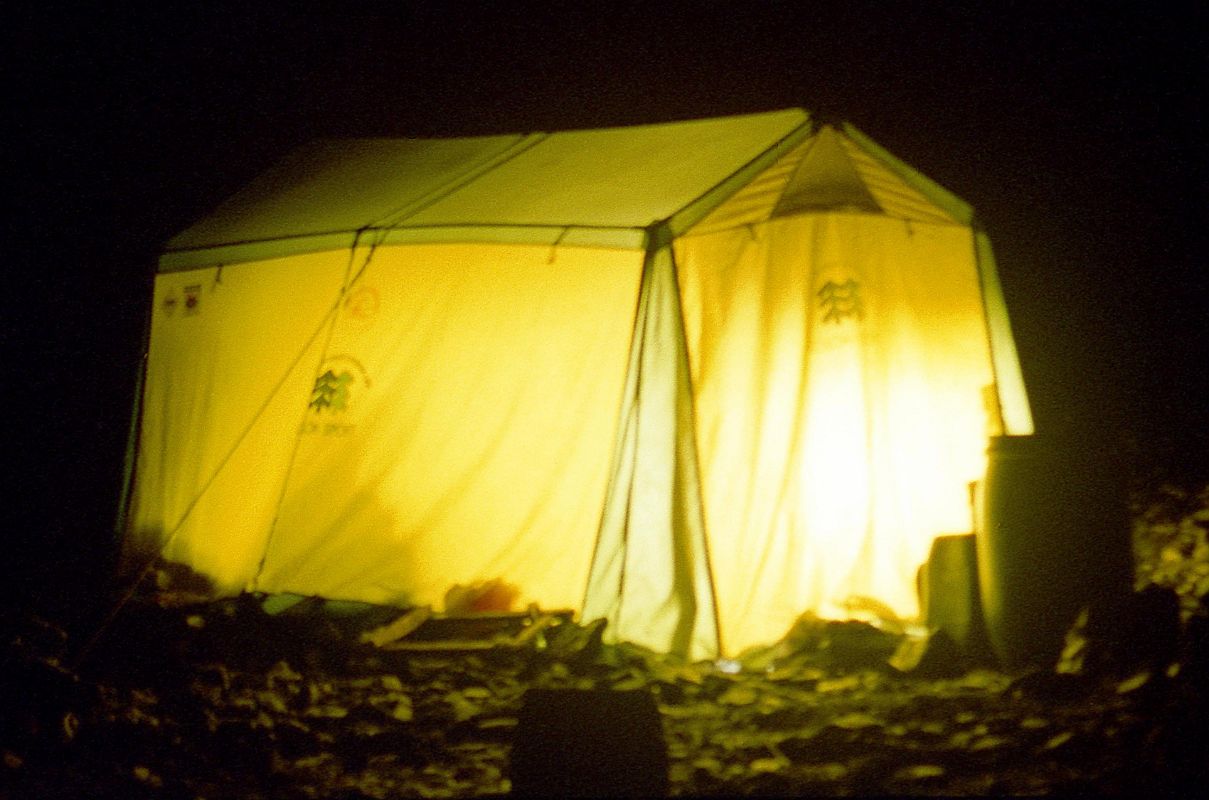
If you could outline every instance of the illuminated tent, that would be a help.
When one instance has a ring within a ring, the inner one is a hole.
[[[906,618],[917,614],[914,575],[937,534],[969,530],[968,483],[984,475],[987,433],[1031,433],[1031,418],[989,243],[965,203],[901,163],[851,126],[818,125],[799,109],[752,115],[625,128],[436,140],[372,139],[321,142],[302,148],[171,242],[159,261],[126,529],[128,557],[158,554],[210,578],[221,591],[286,592],[368,602],[439,605],[450,586],[500,578],[520,588],[519,602],[578,609],[584,619],[608,618],[610,636],[700,658],[778,639],[803,610],[843,617],[853,598],[874,598]]]

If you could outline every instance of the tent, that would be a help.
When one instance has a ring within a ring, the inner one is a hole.
[[[965,203],[899,161],[849,124],[819,124],[801,109],[633,127],[461,138],[327,140],[303,147],[169,242],[158,262],[124,531],[129,558],[159,555],[208,577],[219,592],[285,592],[375,603],[439,605],[451,586],[498,578],[518,587],[520,603],[578,610],[584,619],[607,618],[609,636],[697,659],[778,639],[803,610],[840,618],[871,598],[907,618],[918,614],[914,576],[936,535],[970,530],[968,485],[985,473],[987,435],[1032,433],[1030,412],[989,241]]]

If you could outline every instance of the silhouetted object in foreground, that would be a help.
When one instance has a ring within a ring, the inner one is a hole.
[[[659,714],[652,696],[644,691],[562,690],[534,689],[527,691],[518,719],[511,760],[512,794],[518,797],[603,797],[656,797],[668,794],[668,761]]]
[[[1066,635],[1066,644],[1056,666],[1058,672],[1086,673],[1091,676],[1113,675],[1124,678],[1142,669],[1161,674],[1180,657],[1181,639],[1180,598],[1173,590],[1152,584],[1118,602],[1094,603],[1082,611]]]
[[[1060,656],[1066,632],[1084,607],[1092,603],[1111,608],[1128,600],[1133,574],[1125,473],[1112,449],[1089,434],[1082,440],[1021,436],[991,437],[985,486],[976,512],[979,594],[989,637],[999,659],[1009,668],[1048,667]]]

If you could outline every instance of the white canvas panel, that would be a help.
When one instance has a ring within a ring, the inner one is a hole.
[[[156,281],[135,482],[132,498],[128,555],[143,558],[161,551],[167,559],[189,565],[225,591],[241,590],[253,577],[260,560],[325,333],[337,303],[349,260],[348,252],[331,253],[162,275]]]
[[[371,602],[440,605],[451,586],[498,578],[519,588],[519,602],[576,608],[581,604],[602,504],[632,326],[641,262],[637,253],[565,248],[454,245],[380,248],[352,288],[327,347],[260,581],[260,588]]]
[[[779,638],[804,610],[842,618],[870,597],[909,619],[917,613],[915,573],[936,534],[970,530],[967,483],[983,475],[987,418],[982,392],[992,378],[970,230],[949,226],[928,226],[857,213],[785,217],[755,228],[683,239],[676,245],[694,387],[707,531],[724,642],[731,650]]]

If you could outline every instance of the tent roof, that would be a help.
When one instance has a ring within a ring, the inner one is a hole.
[[[630,127],[448,139],[383,139],[321,140],[300,148],[169,243],[160,261],[161,272],[347,247],[356,243],[470,241],[581,245],[641,248],[648,226],[666,220],[676,234],[705,219],[709,229],[826,206],[936,221],[968,221],[969,207],[888,155],[849,126],[815,130],[805,110],[792,109],[748,115]],[[747,187],[749,212],[719,220],[715,208],[767,169],[764,179]]]

